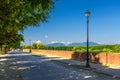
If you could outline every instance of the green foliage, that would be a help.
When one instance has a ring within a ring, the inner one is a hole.
[[[33,43],[31,47],[33,49],[43,49],[44,45],[40,43]]]
[[[103,52],[112,52],[112,50],[108,48],[103,48]]]
[[[20,34],[18,34],[18,31],[23,31],[25,28],[30,27],[34,25],[38,25],[41,22],[47,22],[47,20],[49,16],[49,14],[53,7],[55,1],[53,0],[0,0],[0,46],[5,45],[9,46],[10,47],[14,47],[19,46],[21,41],[23,41],[23,36],[22,38]],[[39,45],[37,45],[38,48],[42,47]]]
[[[71,51],[73,47],[67,46],[56,46],[58,47],[50,46],[44,46],[44,48],[42,49],[49,50],[62,50]]]
[[[89,51],[92,52],[112,52],[113,50],[113,46],[115,45],[100,45],[98,46],[90,46],[90,47]]]
[[[31,47],[33,49],[37,49],[37,47],[36,43],[33,43]]]
[[[115,52],[119,53],[120,51],[120,45],[101,45],[97,46],[89,46],[89,52],[99,53],[100,52],[106,52],[110,53],[111,52]],[[80,52],[84,53],[82,52],[86,52],[86,47],[84,46],[56,46],[58,47],[50,46],[41,46],[40,48],[36,48],[38,47],[32,49],[37,49],[50,50],[60,50],[69,51]],[[26,46],[25,48],[27,48]]]
[[[82,47],[78,46],[75,46],[75,48],[74,46],[72,50],[75,52],[86,52],[86,49]]]
[[[16,27],[20,29],[24,29],[27,25],[35,25],[39,23],[37,22],[44,22],[46,21],[48,16],[49,16],[49,12],[50,12],[53,6],[54,2],[53,0],[1,0],[0,3],[1,7],[0,8],[0,20],[1,18],[0,25],[1,27],[5,26]]]
[[[114,52],[120,52],[120,45],[115,45],[113,48]]]
[[[26,45],[20,47],[23,49],[29,49],[31,47],[29,46],[24,46]]]

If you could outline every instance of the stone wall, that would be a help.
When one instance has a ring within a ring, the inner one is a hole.
[[[99,63],[106,65],[113,65],[120,66],[120,54],[116,53],[107,53],[103,52],[105,53],[90,53],[90,62]],[[84,53],[76,53],[71,51],[67,51],[53,50],[38,50],[34,49],[33,51],[32,49],[32,53],[34,53],[48,55],[58,56],[69,59],[75,59],[83,61],[87,60],[86,59],[86,54]],[[25,52],[29,52],[29,50],[27,49],[22,50]]]

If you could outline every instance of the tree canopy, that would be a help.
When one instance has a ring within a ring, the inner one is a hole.
[[[20,45],[21,40],[22,41],[24,41],[23,36],[23,35],[18,33],[19,31],[23,31],[26,27],[28,27],[32,25],[38,25],[40,21],[41,22],[46,22],[53,7],[55,2],[55,0],[0,0],[0,48],[1,48],[0,50],[2,50],[2,45],[5,45],[11,47],[15,47],[19,45]]]
[[[12,27],[16,27],[20,29],[18,30],[24,29],[24,27],[26,27],[28,25],[35,25],[42,21],[42,22],[47,21],[47,16],[48,18],[49,12],[50,12],[52,8],[54,3],[53,0],[1,0],[0,3],[1,7],[0,5],[0,27],[6,27],[6,26],[11,28]]]
[[[8,43],[13,42],[16,38],[20,37],[18,33],[18,31],[22,31],[23,30],[27,27],[32,25],[36,25],[40,23],[38,22],[46,22],[48,18],[49,14],[53,7],[55,0],[0,0],[0,45],[5,44],[9,45],[8,44]]]

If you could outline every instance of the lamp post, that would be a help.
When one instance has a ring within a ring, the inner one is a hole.
[[[86,67],[89,68],[90,67],[89,60],[89,21],[90,11],[87,10],[85,13],[86,19],[86,23],[87,35],[87,45],[86,58]]]
[[[30,48],[29,53],[31,53],[31,40],[29,40],[30,42]]]

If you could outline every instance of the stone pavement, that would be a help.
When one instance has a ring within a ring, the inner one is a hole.
[[[81,61],[83,62],[77,60],[67,59],[56,56],[47,55],[43,55],[49,58],[50,59],[51,57],[51,60],[56,60],[62,63],[66,64],[70,66],[73,66],[78,68],[82,68],[93,71],[93,72],[106,75],[109,76],[120,79],[120,68],[118,69],[110,68],[106,66],[102,66],[101,64],[90,63],[90,69],[86,68],[85,67],[86,62]]]
[[[107,75],[115,78],[119,78],[120,80],[120,69],[113,69],[108,67],[102,66],[99,64],[90,63],[90,70],[92,70],[94,72]],[[77,60],[59,60],[59,61],[67,64],[68,65],[74,66],[86,69],[85,66],[86,62],[81,62]],[[85,67],[80,67],[80,66],[84,66]]]
[[[5,56],[4,54],[4,56],[0,56],[0,80],[22,80],[22,79],[20,72],[16,69],[18,69],[17,66],[17,65],[14,60],[14,57]],[[86,70],[90,70],[96,73],[98,73],[110,76],[116,78],[120,79],[120,69],[114,69],[103,66],[99,65],[101,64],[96,64],[90,63],[91,68],[90,68]],[[85,62],[81,62],[77,60],[75,60],[67,59],[56,56],[49,56],[43,55],[46,57],[48,57],[48,59],[55,60],[65,64],[71,66],[79,68],[87,69],[85,67]]]
[[[6,55],[0,55],[0,80],[22,80],[21,77],[20,72],[19,72],[16,64],[13,57],[10,57]]]

